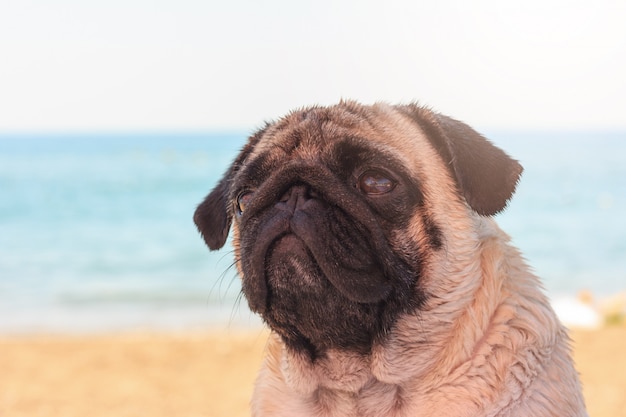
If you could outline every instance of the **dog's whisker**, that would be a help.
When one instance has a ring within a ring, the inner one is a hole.
[[[231,308],[231,312],[229,322],[229,327],[232,326],[236,316],[240,314],[241,304],[244,294],[240,291],[237,295]]]

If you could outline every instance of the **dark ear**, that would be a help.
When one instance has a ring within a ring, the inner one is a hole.
[[[260,130],[250,137],[247,143],[241,151],[231,166],[217,185],[198,207],[196,208],[193,219],[207,246],[212,250],[220,249],[226,242],[232,221],[233,214],[230,200],[231,194],[230,186],[231,182],[245,160],[270,125],[266,124],[264,128]]]
[[[503,151],[467,125],[444,115],[437,114],[429,110],[412,105],[401,108],[408,114],[420,125],[451,171],[466,201],[473,210],[482,215],[493,215],[503,210],[514,192],[523,168],[517,161],[511,158]]]
[[[194,214],[193,219],[207,246],[212,250],[220,249],[225,244],[232,221],[232,212],[229,206],[229,185],[232,175],[231,176],[232,166],[218,184],[197,208]]]

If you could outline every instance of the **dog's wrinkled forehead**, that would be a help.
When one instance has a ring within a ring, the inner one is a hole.
[[[374,164],[398,171],[409,169],[412,177],[419,171],[418,165],[423,164],[415,157],[421,154],[432,160],[439,159],[435,150],[430,146],[418,126],[396,111],[390,106],[383,104],[366,107],[347,102],[330,107],[315,107],[293,112],[262,130],[258,136],[258,140],[241,167],[247,179],[258,180],[284,165],[286,160],[329,164],[338,170],[349,170],[357,164]],[[407,133],[414,136],[416,140],[405,141]]]
[[[274,124],[268,126],[261,133],[253,149],[242,164],[236,183],[258,183],[285,165],[287,161],[313,165],[322,163],[338,175],[348,177],[358,165],[378,165],[410,176],[410,172],[403,172],[410,163],[403,153],[396,149],[386,141],[377,139],[385,130],[376,126],[375,113],[369,112],[354,113],[332,107],[330,108],[313,108],[292,113]]]

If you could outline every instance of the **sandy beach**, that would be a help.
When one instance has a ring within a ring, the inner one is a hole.
[[[102,416],[194,416],[227,417],[249,416],[248,401],[251,394],[255,376],[262,359],[267,333],[262,330],[220,330],[211,332],[163,333],[131,333],[88,335],[62,335],[0,336],[0,417]],[[590,417],[626,417],[626,327],[621,325],[594,330],[578,330],[573,332],[575,360],[582,379]]]

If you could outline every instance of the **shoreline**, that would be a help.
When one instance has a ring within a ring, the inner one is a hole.
[[[0,336],[15,334],[75,334],[134,332],[154,332],[201,331],[205,329],[240,328],[245,330],[258,328],[263,326],[261,319],[250,311],[240,300],[234,299],[229,301],[223,300],[217,304],[194,304],[190,305],[168,304],[107,304],[68,306],[62,304],[37,306],[6,306],[0,309]],[[598,329],[607,324],[617,324],[626,323],[626,291],[616,292],[607,296],[595,295],[585,289],[574,294],[548,295],[552,307],[562,323],[566,326],[572,328]]]
[[[262,362],[268,331],[262,328],[249,329],[212,327],[204,330],[94,332],[87,334],[40,334],[0,335],[0,414],[15,417],[140,415],[157,416],[246,416],[250,414],[248,405],[256,375]],[[574,359],[582,380],[589,413],[592,417],[613,417],[626,414],[626,326],[622,324],[594,329],[575,329],[571,331]]]

